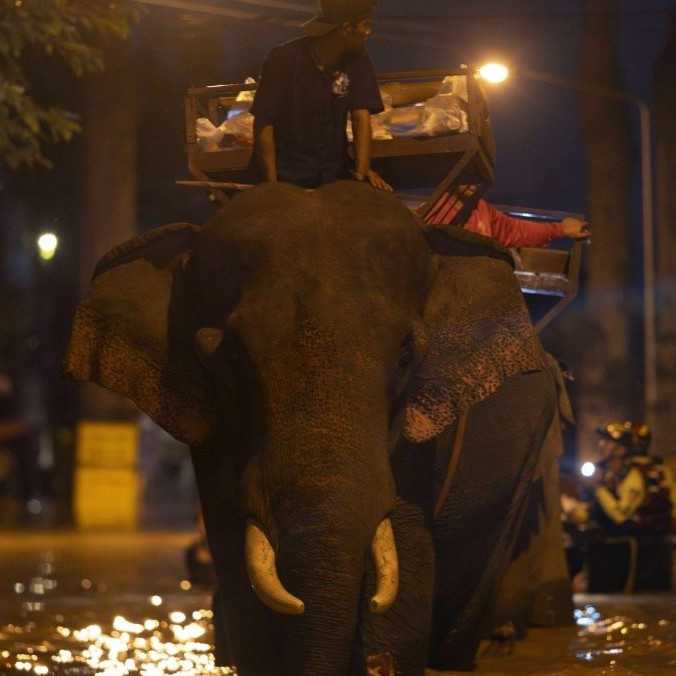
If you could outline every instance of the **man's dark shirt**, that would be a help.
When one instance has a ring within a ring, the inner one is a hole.
[[[312,51],[310,38],[302,38],[284,44],[272,50],[266,60],[252,109],[259,129],[269,125],[274,125],[278,179],[307,187],[314,187],[349,176],[347,148],[346,125],[348,112],[364,108],[373,114],[383,111],[382,101],[371,61],[366,51],[345,63],[335,72],[324,72],[317,65]]]

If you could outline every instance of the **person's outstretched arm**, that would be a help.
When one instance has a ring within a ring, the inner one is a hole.
[[[484,200],[480,200],[479,204],[471,220],[472,224],[468,223],[468,228],[489,235],[506,247],[546,247],[555,239],[566,237],[577,239],[587,239],[590,235],[588,223],[580,219],[568,217],[557,223],[552,223],[515,218],[500,211]]]

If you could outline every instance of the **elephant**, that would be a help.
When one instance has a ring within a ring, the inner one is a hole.
[[[547,361],[556,385],[558,400],[558,415],[554,415],[543,445],[519,539],[515,544],[511,562],[501,582],[497,596],[495,626],[500,627],[510,622],[516,637],[524,637],[529,626],[550,627],[572,625],[574,621],[572,588],[564,548],[564,533],[561,518],[559,460],[563,452],[562,426],[575,426],[573,410],[559,362],[551,355],[547,353]]]
[[[218,663],[236,666],[241,676],[423,675],[427,665],[441,669],[470,669],[521,526],[541,448],[556,406],[555,388],[516,281],[508,252],[481,236],[424,227],[398,198],[355,182],[337,182],[312,191],[285,184],[262,184],[235,197],[203,227],[183,222],[160,227],[115,248],[98,263],[90,292],[77,309],[64,370],[75,379],[97,383],[127,397],[165,429],[190,446],[219,585],[214,601]]]

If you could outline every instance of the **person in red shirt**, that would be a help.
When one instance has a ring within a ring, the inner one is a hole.
[[[546,222],[529,220],[512,217],[500,211],[481,198],[464,227],[465,229],[495,239],[507,248],[516,247],[547,247],[553,240],[561,238],[585,239],[590,236],[588,223],[578,218],[568,217],[559,222]]]
[[[546,247],[554,240],[559,238],[586,239],[590,236],[589,222],[569,216],[557,223],[521,219],[510,216],[500,211],[483,199],[479,200],[462,227],[466,230],[494,239],[507,248],[518,247]],[[442,195],[424,217],[425,223],[436,226],[443,225],[458,225],[462,218],[466,205],[470,202],[476,191],[476,186],[465,186],[461,185],[456,191]]]

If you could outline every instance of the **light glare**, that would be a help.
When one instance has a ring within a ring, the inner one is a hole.
[[[44,261],[51,260],[54,256],[58,247],[59,242],[58,237],[53,233],[47,232],[40,235],[37,241],[39,255]]]
[[[488,63],[479,68],[479,74],[482,79],[493,84],[498,84],[504,82],[509,76],[509,70],[505,65],[497,63]]]
[[[580,470],[581,474],[586,477],[591,477],[595,474],[596,470],[596,466],[591,462],[585,462],[582,466]]]

